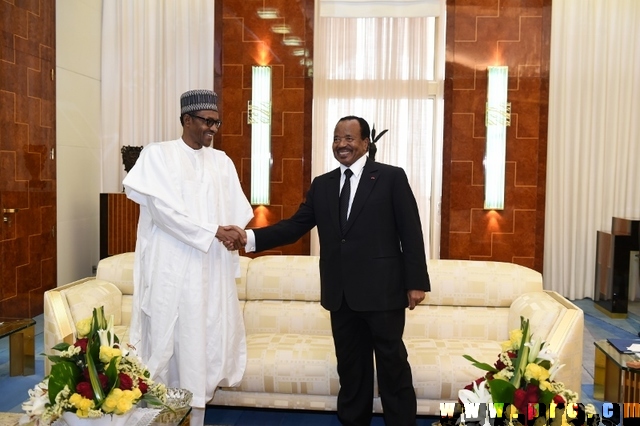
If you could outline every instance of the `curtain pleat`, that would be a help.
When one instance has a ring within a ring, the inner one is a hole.
[[[179,97],[183,92],[193,89],[219,89],[213,87],[214,75],[214,2],[209,0],[110,0],[103,3],[102,52],[102,186],[102,192],[122,192],[122,180],[125,176],[120,150],[124,145],[143,146],[151,142],[175,139],[181,136]]]
[[[552,20],[548,152],[545,229],[544,272],[545,288],[554,290],[571,299],[594,298],[597,231],[611,232],[611,217],[640,218],[640,70],[640,2],[633,0],[562,0],[552,2]]]
[[[439,224],[439,211],[441,176],[440,158],[435,153],[440,152],[441,138],[437,138],[436,126],[438,114],[442,114],[436,80],[438,66],[436,59],[436,18],[322,18],[316,15],[314,57],[314,87],[312,177],[331,170],[339,165],[332,153],[332,141],[335,124],[342,116],[355,115],[365,118],[377,132],[389,130],[376,144],[377,149],[376,160],[401,167],[406,171],[420,210],[425,238],[425,246],[430,257],[438,257],[440,231],[433,226]],[[312,254],[319,253],[317,236],[312,234]]]

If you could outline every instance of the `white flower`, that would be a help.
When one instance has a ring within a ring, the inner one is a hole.
[[[559,370],[565,366],[565,364],[553,364],[552,362],[552,366],[549,371],[550,374],[549,381],[554,381],[556,375]]]
[[[98,330],[97,331],[100,341],[100,345],[103,346],[113,347],[115,342],[114,323],[114,317],[115,316],[111,315],[108,322],[107,328]]]
[[[558,357],[557,353],[552,352],[549,347],[547,343],[544,344],[544,345],[537,355],[536,363],[545,360],[549,361],[552,365],[557,361]]]
[[[493,403],[492,398],[490,392],[483,381],[479,388],[477,384],[474,380],[473,385],[473,390],[464,389],[460,390],[458,396],[460,400],[463,404],[478,403]]]

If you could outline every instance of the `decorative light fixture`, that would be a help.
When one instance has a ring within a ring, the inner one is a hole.
[[[251,203],[255,205],[270,203],[270,179],[271,157],[270,147],[271,141],[271,68],[267,66],[252,66],[252,98],[248,105],[248,122],[251,126]]]
[[[504,210],[505,173],[506,149],[506,127],[510,126],[511,116],[511,105],[507,100],[508,78],[508,66],[488,66],[488,85],[485,123],[487,128],[486,139],[486,149],[484,161],[485,177],[485,194],[484,209]]]

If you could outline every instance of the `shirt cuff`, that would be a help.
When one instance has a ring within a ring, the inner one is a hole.
[[[247,242],[245,246],[245,252],[255,252],[256,250],[255,236],[254,232],[250,229],[249,228],[246,232],[247,238]]]

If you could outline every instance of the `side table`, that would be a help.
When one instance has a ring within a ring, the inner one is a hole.
[[[640,403],[640,370],[627,367],[626,362],[639,359],[632,353],[621,353],[606,340],[600,340],[595,342],[594,391],[594,398],[598,400],[617,403]]]
[[[10,368],[10,376],[15,376],[22,375],[26,376],[35,374],[35,327],[36,321],[32,319],[0,318],[0,339],[9,336]]]

